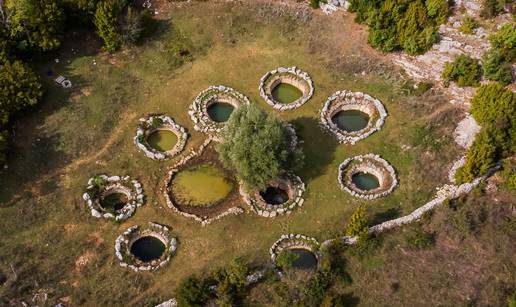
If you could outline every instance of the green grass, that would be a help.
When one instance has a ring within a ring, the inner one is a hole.
[[[172,182],[172,192],[179,201],[183,204],[189,204],[195,206],[208,206],[216,203],[227,197],[234,187],[225,177],[223,171],[215,166],[208,164],[202,164],[192,168],[181,171],[175,176]]]
[[[18,280],[0,288],[0,302],[22,298],[28,301],[39,288],[50,289],[49,302],[58,303],[62,297],[76,305],[144,305],[171,297],[179,281],[187,275],[225,264],[237,256],[247,257],[260,264],[268,261],[268,249],[281,234],[288,232],[304,233],[322,240],[342,233],[352,212],[361,204],[366,205],[371,221],[377,223],[409,212],[430,199],[436,187],[446,180],[447,168],[459,152],[452,142],[443,142],[439,149],[411,144],[416,127],[437,123],[436,133],[449,136],[455,117],[435,118],[434,111],[448,101],[438,95],[406,96],[400,88],[404,81],[396,71],[384,63],[381,55],[367,47],[367,39],[349,16],[342,19],[315,15],[308,22],[300,21],[292,12],[276,18],[270,10],[265,20],[261,15],[266,8],[252,4],[202,2],[174,9],[171,21],[163,24],[160,33],[143,46],[112,55],[98,54],[73,54],[63,49],[60,63],[41,63],[42,73],[50,68],[69,77],[74,85],[73,91],[67,92],[45,77],[49,90],[41,110],[25,118],[17,131],[17,140],[8,170],[0,177],[0,217],[3,222],[0,232],[0,270],[10,273],[12,264]],[[206,136],[195,131],[187,113],[188,107],[198,93],[211,85],[223,84],[242,92],[266,110],[274,112],[259,96],[258,85],[263,73],[282,66],[297,66],[310,74],[315,84],[315,95],[299,109],[277,114],[295,125],[306,156],[305,167],[298,173],[307,185],[304,206],[287,215],[271,219],[261,218],[251,213],[226,217],[206,227],[176,214],[166,206],[162,191],[167,168],[181,158],[160,162],[146,158],[132,142],[140,117],[150,113],[164,113],[189,130],[190,137],[185,152],[200,145]],[[322,131],[318,124],[319,112],[327,98],[336,90],[365,91],[382,101],[389,114],[383,129],[353,146],[338,144],[333,136]],[[135,273],[118,266],[113,247],[116,237],[130,226],[150,221],[169,224],[180,242],[177,252],[167,266],[153,273]],[[127,221],[116,223],[92,218],[81,196],[89,177],[101,173],[132,176],[142,182],[147,202]],[[378,154],[395,166],[401,185],[388,197],[372,201],[359,200],[340,190],[337,181],[338,166],[345,158],[370,152]],[[84,265],[77,265],[84,258],[89,259]]]

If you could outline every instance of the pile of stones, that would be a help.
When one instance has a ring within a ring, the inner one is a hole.
[[[248,194],[242,184],[240,186],[240,194],[244,200],[254,212],[260,216],[271,218],[284,214],[289,214],[297,207],[302,207],[304,200],[302,196],[306,189],[304,184],[298,176],[292,175],[272,182],[270,186],[274,187],[278,187],[285,191],[288,195],[288,199],[285,203],[277,205],[268,204],[263,198],[258,191],[254,191]]]
[[[213,139],[209,138],[196,150],[192,150],[187,156],[183,158],[170,168],[164,181],[163,194],[166,200],[167,206],[172,209],[177,213],[185,217],[190,218],[198,222],[203,226],[205,226],[224,217],[228,215],[238,215],[245,212],[242,208],[238,207],[233,207],[218,215],[210,218],[182,211],[179,207],[175,205],[170,195],[171,193],[171,183],[175,175],[179,172],[180,168],[192,159],[196,157],[201,155],[209,144],[210,144]]]
[[[386,196],[394,190],[398,184],[396,173],[393,167],[385,160],[379,156],[374,154],[365,154],[346,159],[339,167],[338,179],[341,189],[349,193],[353,196],[367,200],[371,200]],[[361,172],[374,175],[379,180],[379,187],[369,191],[362,190],[355,185],[352,180],[353,175]]]
[[[136,225],[130,227],[115,240],[115,253],[120,262],[120,267],[127,267],[135,271],[148,271],[155,270],[166,265],[170,260],[177,248],[177,239],[170,234],[170,229],[166,226],[151,222],[149,224],[143,227]],[[139,238],[151,236],[161,240],[165,246],[165,250],[160,259],[155,260],[148,262],[143,262],[133,255],[130,250],[132,244]]]
[[[277,256],[284,250],[289,249],[305,249],[313,253],[316,257],[319,262],[321,255],[319,251],[320,247],[319,242],[314,238],[310,237],[300,234],[284,234],[270,247],[269,252],[272,261],[275,265]]]
[[[280,111],[291,110],[299,107],[306,103],[314,94],[314,88],[313,81],[307,73],[295,67],[283,68],[285,67],[281,67],[266,73],[261,79],[259,87],[260,96],[270,105],[275,109]],[[272,90],[281,83],[289,84],[299,89],[303,92],[303,96],[291,103],[285,104],[275,100],[272,95]]]
[[[122,221],[132,216],[137,208],[143,205],[145,197],[143,191],[141,183],[136,180],[131,180],[130,176],[119,177],[121,176],[108,176],[103,174],[89,179],[86,191],[82,196],[89,208],[92,216],[99,218],[113,219],[117,221]],[[105,208],[102,207],[102,202],[104,198],[115,193],[125,194],[128,202],[120,209],[113,212],[107,212]]]
[[[321,111],[320,120],[323,127],[336,136],[340,143],[353,144],[367,137],[373,133],[380,130],[385,120],[387,113],[383,105],[379,100],[374,98],[367,94],[360,92],[353,92],[344,90],[346,91],[338,91],[328,98]],[[369,123],[365,128],[358,131],[349,132],[341,129],[333,122],[333,117],[341,111],[346,111],[349,110],[355,110],[363,112],[369,116]]]
[[[186,129],[173,121],[173,119],[165,115],[152,115],[139,119],[140,123],[135,136],[134,141],[135,145],[148,157],[155,160],[165,160],[176,156],[183,151],[187,141],[188,135]],[[166,152],[162,152],[150,146],[147,141],[148,136],[159,130],[168,130],[176,134],[178,140],[174,148]]]
[[[201,92],[195,99],[191,105],[188,112],[194,124],[194,130],[206,133],[217,133],[221,131],[226,124],[217,122],[211,119],[207,111],[208,107],[215,103],[226,103],[232,105],[235,109],[241,106],[250,104],[249,100],[246,96],[231,88],[221,85],[217,86],[211,86],[207,89]]]

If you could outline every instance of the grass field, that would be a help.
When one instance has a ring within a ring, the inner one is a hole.
[[[14,153],[0,180],[0,216],[2,220],[0,248],[0,272],[8,279],[0,291],[0,302],[22,299],[29,300],[38,292],[48,293],[48,303],[70,302],[74,305],[135,305],[150,304],[171,297],[178,282],[187,275],[204,271],[227,262],[237,256],[247,257],[256,263],[267,262],[269,246],[284,232],[300,232],[322,240],[341,233],[351,214],[359,204],[365,204],[372,224],[408,213],[428,200],[436,187],[445,181],[450,163],[459,153],[450,136],[459,113],[437,90],[417,97],[405,94],[406,80],[377,53],[368,47],[365,30],[354,24],[352,16],[327,17],[315,12],[308,22],[291,12],[276,17],[273,8],[251,3],[206,3],[202,2],[171,10],[171,21],[161,21],[160,31],[144,45],[110,55],[86,48],[80,40],[65,44],[59,62],[52,61],[40,63],[41,74],[49,70],[69,77],[75,85],[70,93],[53,84],[51,77],[44,77],[49,89],[40,111],[18,123]],[[199,146],[206,137],[194,131],[186,110],[198,93],[211,85],[227,85],[245,94],[268,111],[273,112],[258,95],[258,84],[263,74],[279,66],[297,66],[310,74],[315,83],[315,96],[300,109],[277,114],[295,125],[306,156],[306,165],[299,174],[307,185],[305,205],[288,216],[266,219],[250,214],[228,217],[204,228],[167,208],[161,192],[165,171],[175,161],[159,162],[146,158],[132,142],[139,118],[149,113],[166,113],[191,133],[186,150]],[[333,136],[323,132],[318,125],[319,112],[327,97],[336,91],[345,89],[366,92],[382,101],[389,114],[383,129],[353,146],[337,144]],[[169,265],[154,273],[135,273],[119,267],[114,254],[114,239],[129,226],[153,221],[170,225],[180,241],[177,253]],[[121,224],[92,218],[80,196],[89,177],[99,173],[133,176],[142,182],[148,201],[127,221]],[[368,202],[354,198],[339,189],[337,179],[338,165],[348,157],[369,152],[377,153],[394,165],[401,185],[388,197]]]

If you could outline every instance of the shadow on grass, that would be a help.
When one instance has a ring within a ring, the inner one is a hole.
[[[394,207],[396,208],[390,208],[385,211],[381,212],[375,214],[371,221],[371,226],[379,224],[384,222],[390,220],[400,217],[401,213],[401,211],[399,207]]]
[[[304,166],[298,174],[307,181],[308,181],[321,175],[334,159],[336,150],[338,143],[334,137],[324,132],[319,125],[318,121],[314,118],[306,117],[300,117],[291,122],[295,127],[298,135],[303,142],[302,145],[303,151],[305,155],[305,161]]]

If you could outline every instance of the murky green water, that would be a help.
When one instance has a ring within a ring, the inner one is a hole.
[[[274,99],[275,100],[282,103],[286,104],[291,103],[302,97],[303,95],[302,91],[296,87],[292,85],[285,83],[281,83],[275,87],[272,91],[272,95]]]
[[[379,182],[377,177],[371,174],[360,172],[358,172],[352,176],[352,182],[360,189],[366,191],[372,190],[379,187]]]
[[[211,164],[204,164],[179,172],[172,181],[172,192],[174,195],[181,203],[186,204],[200,206],[208,206],[222,200],[228,196],[233,189],[233,184],[226,179],[222,170]]]
[[[221,103],[217,102],[217,103],[212,104],[207,108],[207,112],[210,118],[214,121],[219,123],[224,122],[226,122],[229,118],[234,109],[234,108],[231,104],[225,103]]]
[[[121,209],[126,205],[128,200],[127,199],[126,195],[122,193],[114,193],[108,195],[102,199],[101,204],[102,208],[103,208],[108,211],[117,211]]]
[[[178,140],[177,135],[171,131],[167,130],[157,130],[148,136],[147,141],[150,146],[155,149],[159,151],[164,152],[168,151],[174,148]]]
[[[366,113],[356,110],[348,110],[339,112],[333,116],[332,120],[339,128],[348,132],[358,131],[364,129],[367,125],[369,121],[369,117]]]
[[[288,196],[287,192],[282,189],[274,187],[268,187],[265,191],[261,191],[260,193],[261,197],[265,200],[266,203],[273,205],[279,205],[284,203],[288,201]]]
[[[301,248],[297,249],[291,249],[290,251],[296,255],[297,259],[292,263],[292,267],[305,270],[312,269],[316,267],[318,262],[316,257],[311,251],[304,249]]]
[[[146,236],[141,238],[140,238],[133,243],[130,248],[130,252],[137,258],[142,261],[147,262],[158,259],[162,256],[164,252],[166,247],[164,243],[156,237],[150,236]]]

